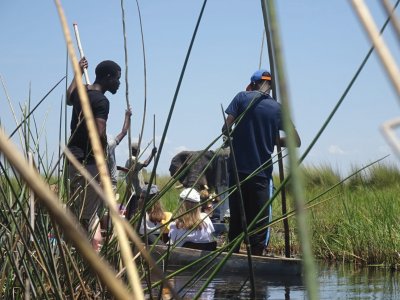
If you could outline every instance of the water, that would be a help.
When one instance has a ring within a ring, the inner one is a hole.
[[[394,272],[381,268],[366,268],[362,269],[349,265],[332,265],[320,264],[317,280],[319,287],[320,299],[400,299],[399,278],[399,272]],[[256,299],[307,299],[307,294],[301,278],[297,279],[280,278],[276,279],[257,278],[255,283],[256,287]],[[250,285],[246,281],[245,273],[243,277],[234,277],[230,276],[218,277],[213,280],[199,299],[207,300],[230,299],[250,299]],[[199,280],[189,287],[187,287],[180,293],[184,299],[192,299],[204,282],[204,280]],[[191,277],[189,273],[185,275],[181,275],[171,280],[171,284],[178,290],[184,286]],[[163,299],[170,299],[166,294]]]

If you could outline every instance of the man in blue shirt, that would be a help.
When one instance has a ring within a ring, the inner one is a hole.
[[[279,135],[279,131],[283,129],[281,105],[269,95],[271,87],[271,74],[265,70],[258,70],[252,75],[250,83],[246,90],[237,94],[226,110],[228,126],[235,124],[231,134],[234,155],[239,176],[241,182],[251,174],[255,172],[255,176],[241,185],[241,192],[243,197],[244,207],[247,224],[251,223],[269,198],[269,183],[272,176],[273,167],[271,157]],[[229,232],[228,237],[231,242],[243,231],[241,220],[239,192],[235,192],[229,198],[230,213]],[[252,255],[262,255],[264,249],[267,229],[249,237]],[[235,187],[236,184],[231,157],[229,183],[230,187]],[[267,217],[256,224],[257,229],[268,224]],[[297,146],[301,144],[300,137],[294,128]],[[280,141],[280,146],[285,146],[285,139],[283,136]],[[265,218],[268,214],[265,209]],[[226,129],[224,125],[223,132]]]

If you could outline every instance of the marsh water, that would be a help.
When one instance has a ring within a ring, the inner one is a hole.
[[[318,281],[320,299],[400,299],[399,278],[399,271],[391,271],[387,269],[376,267],[360,268],[347,264],[333,265],[319,264],[318,269],[317,283]],[[256,299],[308,299],[306,289],[301,278],[257,278],[255,283],[256,289]],[[246,280],[245,273],[243,277],[236,277],[228,276],[218,277],[213,280],[199,299],[208,299],[212,300],[223,299],[250,299],[250,285]],[[183,299],[192,299],[204,282],[205,281],[200,279],[188,289],[186,288],[180,293]],[[171,282],[177,290],[183,287],[191,277],[189,273],[175,278]]]

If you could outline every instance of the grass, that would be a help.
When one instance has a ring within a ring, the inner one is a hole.
[[[400,260],[399,248],[400,244],[400,225],[397,220],[400,212],[400,204],[397,200],[400,192],[399,181],[400,171],[391,166],[383,164],[379,164],[371,167],[364,172],[358,174],[315,201],[322,203],[311,208],[309,222],[312,233],[312,246],[315,257],[319,259],[341,262],[343,261],[352,262],[363,265],[384,265],[397,270]],[[329,189],[332,185],[341,180],[340,175],[328,166],[304,168],[307,198],[312,199],[322,191]],[[277,254],[284,254],[283,225],[279,223],[272,226],[271,242],[269,252]],[[292,253],[299,254],[299,243],[296,237],[294,218],[290,219]],[[278,199],[273,206],[274,215],[279,214],[280,210],[280,204]]]
[[[131,264],[131,249],[137,250],[138,246],[133,230],[118,218],[115,227],[116,236],[109,233],[99,256],[94,252],[80,228],[60,204],[68,202],[66,187],[62,185],[60,178],[54,179],[54,162],[47,152],[47,147],[38,148],[41,134],[32,115],[20,130],[20,141],[26,158],[29,149],[33,150],[40,175],[26,165],[22,155],[18,157],[7,137],[0,131],[1,168],[0,190],[0,295],[10,298],[59,299],[128,298],[133,293],[141,300],[143,296],[140,284],[146,285],[149,291],[153,289],[148,266],[151,261],[143,254]],[[398,251],[400,241],[398,219],[400,205],[396,200],[399,193],[400,172],[392,166],[377,164],[360,173],[354,165],[354,176],[342,183],[342,177],[328,165],[300,167],[302,172],[298,172],[296,154],[291,147],[292,141],[289,134],[289,172],[293,177],[287,188],[289,212],[295,207],[307,207],[289,217],[292,254],[303,255],[305,263],[305,273],[312,274],[314,269],[308,252],[310,244],[315,257],[326,260],[355,262],[362,265],[379,264],[396,269],[399,264],[400,256]],[[283,75],[283,63],[276,20],[264,22],[271,25],[278,79],[285,123],[290,117],[290,108]],[[168,176],[156,177],[157,183],[163,194],[161,201],[166,210],[174,212],[178,204],[178,190],[173,187]],[[161,153],[175,104],[206,2],[204,1],[189,47],[164,129],[159,149]],[[305,151],[300,161],[305,158],[316,142],[345,98],[372,52],[371,48],[344,93],[310,145]],[[284,253],[282,222],[271,225],[272,233],[269,251],[276,254]],[[68,47],[73,50],[67,24],[58,1],[56,1]],[[104,171],[101,176],[106,199],[113,208],[111,187]],[[99,163],[106,167],[95,135],[90,137]],[[30,225],[31,194],[34,189],[36,225]],[[306,284],[310,299],[316,296],[313,276],[309,276]],[[273,203],[274,218],[281,217],[279,195]],[[263,8],[269,6],[270,17],[274,17],[273,1],[262,1]],[[59,197],[49,191],[48,184],[58,184]],[[71,58],[76,74],[79,74],[76,58],[70,49]],[[157,168],[158,156],[156,157],[153,173],[146,178],[151,182]],[[125,199],[125,183],[121,182],[120,199]],[[93,121],[88,123],[90,131],[96,132]],[[204,149],[209,148],[218,140],[220,135]],[[198,297],[207,286],[203,285],[198,291]],[[90,115],[90,108],[86,105],[85,116]],[[207,283],[214,278],[210,274]],[[191,277],[186,287],[190,288]],[[124,234],[129,233],[129,241]],[[140,278],[136,278],[136,268]],[[278,187],[278,178],[274,182]]]
[[[392,268],[397,269],[400,263],[400,225],[397,221],[400,213],[400,204],[397,200],[400,189],[400,171],[391,165],[379,163],[371,166],[367,169],[356,174],[346,181],[314,201],[315,203],[322,202],[309,209],[310,215],[309,223],[312,233],[312,247],[315,258],[323,260],[341,262],[345,261],[365,265],[382,265]],[[323,193],[342,180],[340,173],[328,165],[311,166],[302,167],[305,189],[308,201]],[[271,226],[271,240],[268,251],[271,254],[284,255],[284,238],[282,221]],[[171,188],[161,199],[164,208],[168,211],[174,211],[178,204],[179,189]],[[289,219],[291,231],[291,251],[294,256],[301,256],[299,242],[297,238],[295,217]],[[274,219],[280,216],[281,212],[280,197],[273,202],[273,213]],[[162,189],[171,178],[168,176],[157,177],[157,185]],[[294,209],[293,200],[289,192],[289,211]],[[279,178],[274,177],[275,187],[279,182]],[[361,168],[354,166],[352,173]]]
[[[400,204],[396,200],[400,190],[398,182],[400,171],[386,164],[377,164],[364,171],[358,173],[343,183],[330,190],[330,188],[342,180],[338,172],[326,165],[302,167],[307,202],[313,199],[314,206],[308,209],[311,216],[308,220],[311,231],[312,250],[316,258],[325,260],[341,262],[354,262],[361,265],[381,265],[396,269],[399,265],[400,227],[397,221],[400,210]],[[57,238],[57,229],[45,208],[37,204],[36,219],[36,226],[33,231],[29,226],[29,199],[28,186],[18,177],[14,176],[13,170],[3,163],[4,171],[0,177],[1,197],[5,200],[0,203],[0,270],[3,275],[0,279],[1,289],[5,295],[26,291],[26,283],[30,282],[30,293],[39,298],[46,298],[85,297],[91,297],[97,292],[107,296],[108,291],[97,279],[83,260],[79,252],[66,242],[61,231],[61,238]],[[283,229],[282,221],[272,225],[271,239],[269,253],[284,255]],[[118,247],[113,239],[104,244],[102,255],[118,271],[120,256]],[[179,189],[174,186],[165,191],[161,201],[166,210],[174,211],[178,204]],[[295,217],[289,218],[291,233],[291,248],[294,255],[301,256]],[[161,191],[170,183],[170,176],[157,176],[156,182]],[[280,196],[273,203],[273,215],[276,219],[281,215]],[[288,211],[294,210],[293,196],[288,192]],[[56,182],[55,177],[42,177],[48,184]],[[139,273],[144,277],[147,271],[139,264]],[[125,189],[125,183],[120,181],[122,193]],[[278,186],[279,179],[274,177],[275,185]],[[48,170],[44,170],[43,174],[49,174]],[[35,240],[30,238],[32,232]]]

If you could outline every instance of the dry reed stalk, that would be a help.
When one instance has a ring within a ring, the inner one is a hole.
[[[127,299],[132,296],[121,281],[115,278],[115,275],[108,264],[102,260],[95,252],[88,241],[86,235],[75,218],[70,212],[65,210],[57,197],[49,188],[38,173],[35,172],[28,164],[15,145],[9,141],[7,136],[1,128],[0,133],[0,150],[34,192],[38,199],[46,208],[54,220],[57,220],[58,225],[63,229],[64,233],[91,266],[117,299]]]
[[[128,240],[122,224],[118,217],[119,215],[114,206],[115,198],[108,173],[108,169],[98,134],[97,129],[86,91],[80,79],[81,78],[81,74],[78,62],[75,53],[67,23],[61,4],[59,0],[55,0],[56,5],[59,15],[67,45],[76,78],[76,84],[86,124],[96,163],[99,173],[101,182],[106,196],[107,204],[111,213],[111,217],[116,233],[121,250],[121,256],[127,268],[128,278],[134,294],[134,299],[144,299],[143,292],[141,285],[140,280],[135,264],[132,264],[132,254]]]
[[[18,124],[18,123],[14,109],[12,105],[11,100],[8,93],[5,83],[2,76],[0,74],[0,80],[2,84],[6,97],[12,113],[14,120],[16,124],[17,126]],[[23,135],[21,130],[19,128],[18,131],[20,139],[21,147],[23,147]]]
[[[356,12],[370,39],[374,45],[376,50],[389,77],[400,99],[400,72],[395,61],[390,52],[379,32],[371,15],[368,9],[363,0],[351,0],[353,7]],[[394,18],[394,16],[391,17]]]
[[[392,24],[395,30],[397,35],[397,39],[400,40],[400,24],[399,20],[395,17],[394,12],[389,1],[390,0],[382,0],[382,3],[386,12],[391,19]]]
[[[147,109],[147,74],[146,59],[146,55],[144,39],[143,27],[141,15],[141,11],[139,5],[138,0],[135,0],[136,4],[138,13],[140,29],[141,37],[142,52],[143,56],[143,60],[144,90],[144,98],[143,115],[141,129],[140,131],[138,145],[139,149],[140,149],[142,137],[143,137],[144,127],[146,119]],[[138,158],[136,158],[136,160],[135,165],[137,162]],[[124,0],[121,0],[121,5],[123,1]]]
[[[389,77],[400,99],[400,72],[394,59],[376,27],[375,23],[368,9],[363,0],[352,0],[352,5],[365,29],[370,39],[374,45],[385,70]],[[383,133],[388,142],[394,149],[398,156],[400,156],[400,143],[394,130],[395,128],[400,126],[400,120],[398,117],[397,119],[386,121],[382,126]],[[400,34],[400,29],[399,24],[393,12],[391,12],[387,1],[384,5],[394,25],[398,35]]]
[[[138,249],[140,253],[153,270],[156,275],[161,278],[164,284],[169,288],[175,299],[179,300],[180,298],[169,281],[165,277],[162,271],[161,271],[147,251],[145,246],[144,246],[143,242],[134,230],[127,220],[118,215],[128,236]],[[78,171],[88,182],[88,183],[95,191],[99,196],[101,198],[105,201],[103,192],[100,187],[88,171],[84,168],[82,164],[78,162],[71,152],[66,148],[64,148],[64,153],[67,158],[71,163]],[[117,275],[118,278],[127,270],[123,267]],[[137,257],[137,255],[131,260],[134,261]]]
[[[396,133],[395,128],[400,126],[400,118],[398,118],[391,120],[387,121],[382,124],[381,129],[384,135],[384,136],[388,142],[400,159],[400,142]]]
[[[125,89],[126,106],[128,110],[130,108],[129,97],[129,93],[128,72],[128,54],[126,36],[125,15],[124,5],[123,0],[121,0],[121,6],[122,20],[123,32],[124,48],[124,52],[125,72]],[[131,126],[129,126],[128,131],[128,147],[129,159],[131,160],[132,155],[131,146]],[[131,186],[131,182],[128,182],[129,186]],[[129,178],[128,181],[130,181]]]

